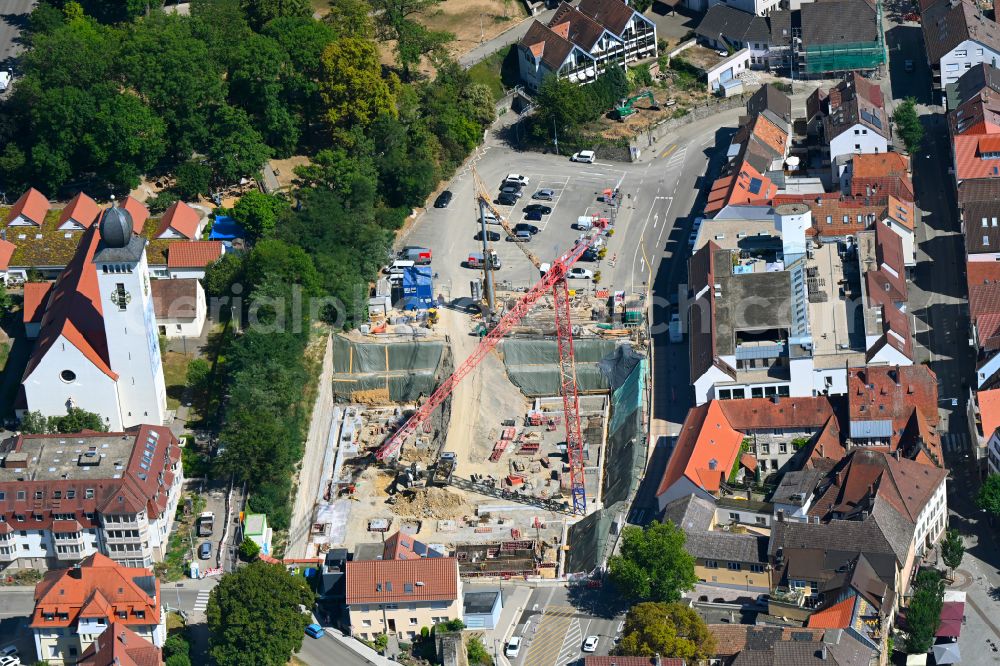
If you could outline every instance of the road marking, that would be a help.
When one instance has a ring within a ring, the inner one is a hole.
[[[576,612],[576,608],[565,606],[548,606],[545,610],[538,624],[530,641],[528,652],[524,662],[524,666],[555,666],[564,646],[566,633]]]
[[[632,269],[631,292],[635,292],[634,280],[636,263],[638,259],[639,250],[643,245],[643,240],[645,236],[646,229],[655,209],[657,205],[657,200],[666,199],[672,203],[673,197],[659,196],[660,189],[658,188],[639,236],[633,258]],[[670,206],[668,203],[668,212]]]
[[[667,148],[658,156],[662,159],[667,157],[678,148],[678,144],[673,144]]]
[[[202,612],[206,610],[210,595],[210,590],[201,590],[197,595],[193,609],[196,612]]]
[[[561,650],[556,660],[556,665],[560,665],[575,662],[580,654],[584,633],[579,620],[574,618],[566,632],[563,642]]]

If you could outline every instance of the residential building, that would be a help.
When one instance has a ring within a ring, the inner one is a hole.
[[[975,3],[970,0],[940,0],[922,11],[922,27],[928,62],[932,70],[935,89],[943,93],[948,85],[956,83],[961,76],[975,66],[984,63],[996,66],[1000,53],[1000,26],[985,16]]]
[[[883,152],[877,153],[857,154],[852,156],[843,175],[841,190],[856,197],[877,198],[891,196],[912,204],[916,200],[910,175],[908,157],[899,152]]]
[[[952,145],[954,176],[960,191],[964,181],[974,179],[994,179],[1000,177],[1000,116],[1000,94],[989,87],[985,87],[980,90],[979,94],[948,113],[948,119]],[[960,193],[960,206],[963,200],[979,200],[975,191],[964,196]]]
[[[789,126],[793,123],[792,112],[792,106],[790,97],[770,83],[764,83],[749,99],[746,106],[748,115],[752,117],[768,112],[776,118]]]
[[[577,8],[563,1],[548,24],[536,20],[517,44],[520,78],[528,89],[536,91],[546,76],[553,75],[581,84],[592,81],[611,65],[627,66],[637,61],[655,58],[657,54],[656,28],[654,23],[621,0],[582,0]]]
[[[987,458],[987,465],[990,472],[996,474],[1000,473],[1000,435],[998,431],[1000,427],[1000,389],[989,389],[976,392],[977,430],[978,447],[984,450],[982,457]]]
[[[168,338],[187,337],[200,337],[207,317],[207,305],[204,290],[199,280],[194,278],[181,278],[179,279],[151,280],[151,291],[155,320],[160,334]]]
[[[630,656],[601,656],[589,655],[582,658],[582,666],[685,666],[684,660],[680,658],[646,657]]]
[[[882,22],[882,4],[880,0],[824,0],[820,2],[802,2],[800,11],[801,33],[801,45],[797,48],[799,76],[805,78],[824,78],[852,71],[870,71],[879,68],[887,62],[886,48]]]
[[[871,230],[860,232],[856,236],[856,245],[852,247],[858,263],[858,269],[863,272],[858,283],[860,289],[858,294],[862,308],[865,339],[866,365],[913,365],[914,357],[911,317],[907,310],[908,304],[908,292],[906,278],[906,264],[902,238],[885,224],[875,224]]]
[[[201,238],[206,221],[194,208],[181,201],[175,201],[164,213],[160,221],[159,227],[156,233],[156,239],[184,239],[193,241]]]
[[[15,203],[8,213],[5,222],[5,227],[19,226],[40,227],[43,223],[50,207],[48,200],[43,194],[34,188],[29,188]]]
[[[917,246],[916,233],[916,228],[918,217],[918,211],[913,203],[897,197],[889,195],[886,210],[882,218],[882,224],[889,228],[900,238],[903,263],[907,270],[907,275],[916,265],[916,250]]]
[[[769,26],[766,19],[754,13],[727,4],[719,3],[711,6],[694,31],[697,38],[711,48],[734,52],[745,48],[750,51],[750,61],[752,65],[765,64],[771,38]]]
[[[988,88],[996,92],[1000,92],[1000,71],[992,63],[982,62],[964,70],[957,81],[946,86],[946,109],[955,109],[963,105],[978,95],[983,88]]]
[[[997,374],[1000,369],[1000,294],[1000,264],[993,262],[969,261],[967,265],[968,298],[971,330],[970,336],[977,351],[977,380],[975,388],[981,390],[995,387]]]
[[[743,590],[749,593],[761,593],[770,591],[770,578],[768,570],[768,538],[765,534],[741,533],[716,529],[716,508],[713,502],[692,494],[675,500],[666,505],[663,520],[671,522],[685,532],[685,550],[695,558],[695,574],[701,582],[714,586]]]
[[[758,626],[742,624],[709,624],[708,629],[715,639],[716,649],[711,663],[727,666],[866,666],[877,662],[877,654],[864,648],[846,633],[798,626]]]
[[[907,458],[932,466],[940,466],[943,462],[940,434],[936,431],[939,423],[937,377],[927,365],[920,364],[909,366],[870,366],[862,368],[851,368],[848,373],[849,429],[848,434],[852,446],[880,450],[894,454],[898,452]]]
[[[682,0],[684,6],[696,13],[709,12],[717,6],[726,6],[753,15],[764,17],[780,10],[783,4],[780,0]]]
[[[206,269],[222,257],[225,251],[222,241],[190,241],[170,244],[167,255],[166,267],[167,273],[166,277],[173,279],[180,278],[191,278],[204,279]]]
[[[70,405],[100,414],[110,430],[119,430],[143,423],[162,424],[166,415],[166,393],[146,256],[146,240],[134,233],[132,220],[125,208],[114,206],[103,211],[100,225],[91,225],[81,236],[75,255],[53,286],[40,321],[39,336],[23,376],[22,385],[25,402],[20,411],[38,411],[47,416],[65,414]]]
[[[132,635],[158,649],[162,647],[166,637],[166,614],[162,612],[161,584],[150,569],[125,567],[96,552],[75,567],[48,572],[35,587],[35,605],[30,624],[38,657],[53,665],[76,664],[100,637],[113,628],[117,632],[111,640],[120,642],[123,628],[132,633],[125,635],[125,648]],[[108,650],[107,636],[104,643],[91,651],[88,658],[93,659],[93,652]]]
[[[977,263],[996,263],[1000,258],[1000,187],[1000,179],[986,178],[975,178],[962,181],[958,187],[958,199],[959,215],[965,240],[966,262],[970,265]],[[1000,165],[1000,157],[996,162]]]
[[[410,535],[400,531],[385,539],[382,555],[383,560],[409,560],[413,559],[447,557],[448,553],[441,545],[430,546],[415,539]]]
[[[689,266],[688,323],[691,380],[697,405],[728,394],[730,398],[783,396],[800,397],[843,394],[847,388],[845,368],[866,363],[865,340],[847,324],[855,317],[855,304],[850,299],[860,295],[859,264],[850,263],[835,243],[817,246],[805,237],[813,225],[811,211],[803,204],[783,204],[770,209],[759,209],[760,216],[736,215],[730,218],[706,220],[700,227]]]
[[[180,444],[167,427],[142,425],[123,432],[40,435],[22,435],[5,440],[0,446],[0,561],[2,567],[43,569],[66,566],[98,551],[124,566],[150,566],[163,559],[183,485]]]
[[[83,653],[78,661],[74,662],[78,666],[159,666],[162,660],[161,650],[123,624],[113,620],[107,627],[90,645]]]
[[[419,635],[421,628],[462,617],[462,586],[459,576],[458,561],[453,557],[392,560],[347,561],[346,566],[346,600],[351,634],[364,640],[370,640],[380,633],[393,633],[401,640],[412,640]]]
[[[882,92],[878,84],[867,80],[858,73],[852,71],[839,83],[828,91],[818,89],[812,93],[807,101],[807,123],[818,130],[820,135],[829,147],[832,173],[835,182],[839,182],[854,155],[884,153],[888,151],[891,134],[889,119],[885,111]],[[806,6],[818,6],[836,3],[822,2]]]
[[[772,493],[771,500],[776,520],[792,522],[810,522],[809,512],[816,490],[826,475],[825,470],[812,467],[784,473],[776,490]],[[821,457],[809,462],[825,462],[829,460]]]
[[[716,646],[712,661],[721,665],[731,666],[740,655],[747,651],[747,656],[756,659],[755,664],[772,664],[774,645],[779,642],[786,642],[794,640],[805,641],[822,640],[824,631],[797,627],[759,626],[730,623],[732,624],[708,624],[707,628],[714,638]]]
[[[79,192],[64,208],[59,218],[58,229],[62,231],[81,231],[88,228],[99,219],[101,209],[95,201],[83,192]]]

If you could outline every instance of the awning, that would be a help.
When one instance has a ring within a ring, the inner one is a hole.
[[[946,643],[933,646],[933,653],[936,664],[940,665],[949,664],[956,664],[961,663],[960,649],[957,643]]]

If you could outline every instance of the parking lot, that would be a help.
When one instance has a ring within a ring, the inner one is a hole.
[[[577,164],[556,156],[532,155],[523,160],[491,159],[500,156],[493,152],[480,161],[478,168],[484,182],[490,189],[491,200],[495,200],[505,177],[515,172],[529,179],[522,196],[514,206],[493,205],[507,217],[511,227],[523,221],[540,229],[525,246],[542,262],[549,262],[571,248],[582,232],[573,227],[581,215],[613,218],[612,206],[597,201],[605,190],[625,186],[627,175],[621,165],[601,164]],[[442,209],[428,208],[401,244],[429,247],[433,252],[433,269],[436,275],[434,291],[449,300],[470,296],[470,282],[482,276],[482,271],[464,265],[470,254],[482,251],[482,242],[476,239],[480,225],[471,169],[457,175],[448,188],[454,196],[449,206]],[[539,274],[517,243],[510,241],[499,224],[488,224],[487,231],[499,233],[499,240],[488,243],[500,259],[501,268],[494,272],[498,286],[508,285],[512,288],[528,288],[539,280]],[[609,286],[609,263],[621,241],[613,237],[608,240],[607,260],[600,262],[589,262],[581,265],[591,270],[603,270],[602,286]],[[538,220],[525,220],[524,208],[532,204],[541,204],[552,208],[551,213]],[[551,200],[534,200],[531,195],[543,188],[554,191]],[[591,286],[578,279],[573,287],[579,289]]]

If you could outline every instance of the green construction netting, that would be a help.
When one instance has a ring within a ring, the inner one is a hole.
[[[528,397],[559,395],[560,379],[557,342],[553,340],[523,339],[508,339],[501,343],[500,348],[509,379]],[[597,367],[597,362],[614,351],[616,341],[597,339],[574,340],[574,357],[576,361],[577,385],[581,393],[605,391],[610,388],[608,381]]]
[[[603,502],[608,505],[627,500],[637,488],[646,460],[646,437],[642,427],[643,413],[641,408],[643,401],[647,367],[647,359],[642,359],[625,381],[612,395],[611,418],[608,435],[603,495]]]
[[[611,535],[612,523],[616,516],[627,510],[625,503],[619,503],[590,514],[568,528],[568,549],[566,555],[565,570],[567,574],[590,573],[603,564]]]
[[[334,374],[332,383],[335,400],[351,401],[353,392],[386,389],[390,401],[401,402],[413,401],[421,395],[428,395],[435,389],[437,382],[436,377],[444,350],[444,343],[440,341],[408,341],[388,343],[365,343],[352,341],[337,334],[333,340],[333,359]]]

